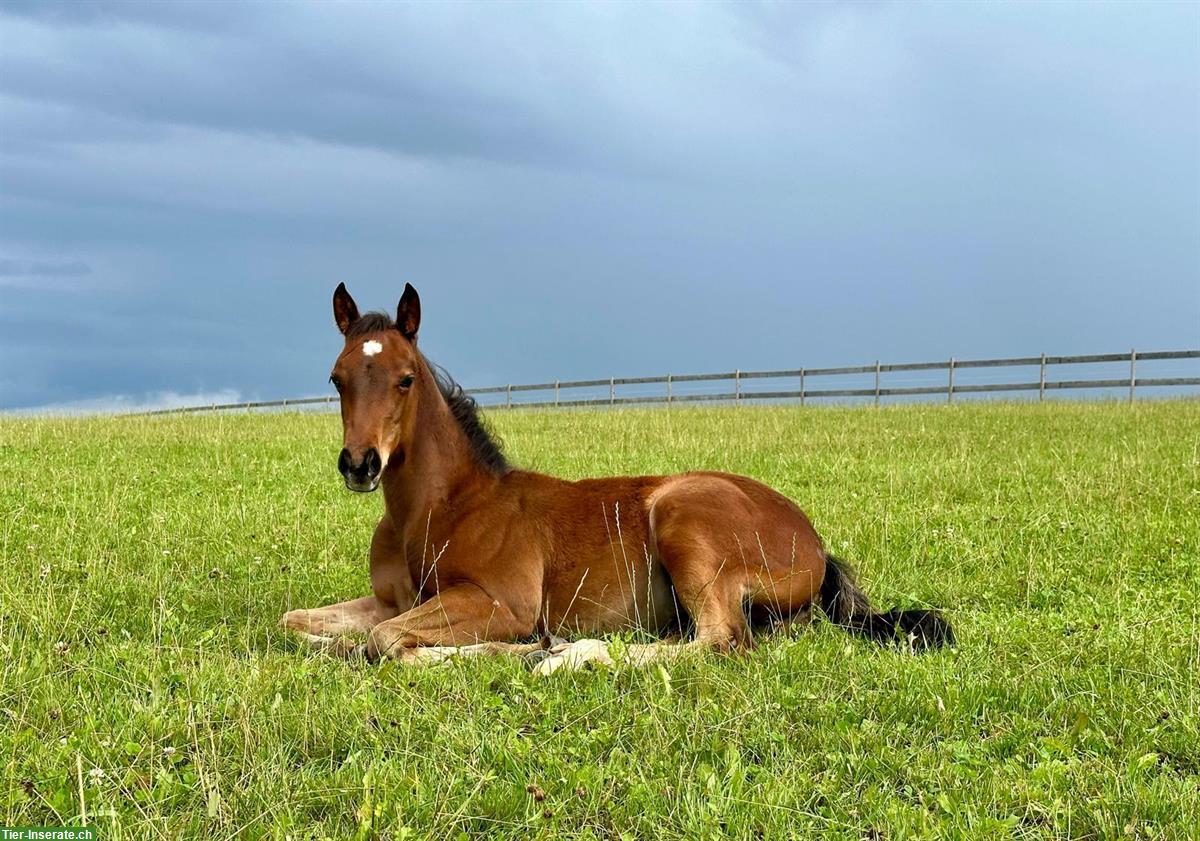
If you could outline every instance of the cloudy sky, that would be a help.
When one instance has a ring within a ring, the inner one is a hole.
[[[344,280],[363,308],[393,308],[406,280],[422,292],[422,347],[468,385],[566,378],[1018,354],[1170,349],[1200,345],[1200,7],[1192,3],[685,4],[49,3],[0,3],[0,409],[66,404],[94,406],[326,394],[329,365],[340,346],[329,307],[333,286]]]

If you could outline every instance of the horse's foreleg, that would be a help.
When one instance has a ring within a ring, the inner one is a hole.
[[[349,635],[366,635],[377,625],[396,616],[400,612],[396,607],[386,605],[374,596],[369,596],[320,608],[291,610],[281,618],[280,625],[294,632],[316,649],[330,649],[333,653],[350,654],[354,647],[346,643],[343,638]]]
[[[543,658],[547,656],[551,645],[560,642],[559,638],[548,638],[547,640],[531,643],[516,643],[488,642],[457,646],[422,646],[405,650],[400,657],[404,662],[415,665],[430,665],[447,662],[455,659],[498,656],[510,656],[522,658],[528,663],[532,663],[535,658]]]
[[[443,590],[435,597],[410,610],[377,625],[370,631],[366,652],[368,659],[391,657],[408,662],[425,662],[443,659],[454,654],[519,653],[511,646],[505,644],[532,633],[532,623],[522,623],[503,602],[495,600],[477,585],[465,582]]]
[[[638,667],[656,663],[669,662],[688,654],[711,650],[712,646],[701,641],[683,642],[664,641],[646,644],[631,644],[618,648],[610,648],[607,642],[597,639],[583,639],[554,646],[548,650],[548,655],[535,666],[534,673],[540,676],[546,676],[560,669],[571,671],[598,666],[609,666],[620,664]]]

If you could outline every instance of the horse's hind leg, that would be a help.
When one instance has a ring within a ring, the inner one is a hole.
[[[695,625],[695,640],[687,642],[663,641],[647,644],[631,644],[625,648],[617,660],[628,665],[638,666],[670,661],[697,649],[715,649],[719,651],[746,650],[753,647],[753,639],[742,604],[743,586],[733,569],[726,575],[719,561],[711,563],[707,569],[696,569],[690,559],[676,557],[675,568],[680,571],[678,575],[668,566],[679,600]],[[594,665],[613,665],[616,660],[605,642],[598,639],[581,639],[551,647],[547,656],[536,665],[535,674],[546,676],[560,669],[575,670]],[[700,553],[697,560],[712,562],[712,554]]]
[[[738,559],[716,553],[711,545],[703,545],[703,541],[689,541],[687,546],[681,547],[659,543],[659,558],[670,575],[680,603],[693,622],[695,642],[720,651],[752,649],[754,642],[743,604],[746,590]]]
[[[549,656],[537,665],[534,673],[545,676],[559,669],[578,669],[593,664],[609,665],[616,662],[637,666],[671,661],[699,649],[725,651],[748,650],[754,643],[746,608],[778,623],[807,621],[813,595],[823,573],[823,559],[815,531],[794,505],[770,489],[747,480],[744,488],[727,476],[691,475],[671,481],[652,497],[649,515],[654,555],[668,573],[679,603],[694,625],[695,640],[688,642],[667,642],[628,645],[615,655],[601,640],[581,640],[549,648]]]
[[[669,575],[679,599],[695,626],[696,640],[721,650],[750,648],[754,645],[747,610],[779,620],[802,620],[822,577],[824,562],[819,540],[807,519],[793,503],[775,491],[750,479],[719,475],[685,475],[663,485],[652,497],[649,515],[656,556]]]
[[[694,641],[635,644],[627,647],[619,659],[623,663],[639,666],[670,661],[698,649],[722,651],[749,650],[754,643],[744,606],[749,578],[732,537],[733,552],[725,551],[715,522],[729,523],[718,515],[707,523],[701,515],[678,508],[669,501],[662,511],[656,506],[651,518],[656,556],[669,575],[679,603],[694,625]],[[607,645],[602,640],[584,639],[552,648],[549,656],[535,667],[536,675],[548,675],[559,669],[576,670],[593,664],[613,665],[614,659]]]
[[[747,571],[733,529],[742,513],[738,509],[737,491],[722,479],[714,477],[689,477],[669,486],[652,501],[650,521],[656,556],[669,575],[679,601],[693,623],[696,642],[721,651],[753,648],[753,638],[743,604],[748,591]]]

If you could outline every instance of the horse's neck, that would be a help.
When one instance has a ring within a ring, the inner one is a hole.
[[[403,464],[386,470],[383,479],[383,489],[387,511],[394,524],[401,529],[412,523],[423,523],[461,490],[476,480],[481,471],[470,451],[469,445],[440,394],[434,389],[428,404],[420,406],[414,432],[414,439],[408,446]]]

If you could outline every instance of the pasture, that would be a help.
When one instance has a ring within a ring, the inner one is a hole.
[[[489,416],[515,464],[570,477],[720,468],[761,479],[801,503],[833,552],[852,562],[877,606],[942,606],[955,626],[960,646],[919,657],[870,645],[821,622],[766,640],[748,657],[697,656],[658,667],[561,673],[539,680],[514,659],[475,660],[422,669],[345,662],[309,653],[275,626],[284,611],[366,594],[365,556],[382,497],[349,495],[335,469],[341,434],[337,416],[322,414],[0,420],[0,825],[73,824],[83,811],[105,838],[749,838],[1196,838],[1200,799],[1200,401],[1164,401],[1130,406],[1116,403],[980,404],[870,408],[732,407],[589,412],[493,411]]]

